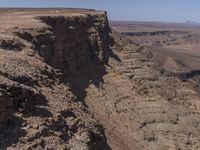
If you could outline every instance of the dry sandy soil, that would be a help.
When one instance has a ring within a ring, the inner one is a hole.
[[[151,42],[143,45],[146,33],[142,37],[126,37],[112,30],[108,23],[106,12],[101,11],[78,9],[0,9],[0,24],[0,109],[0,149],[5,150],[21,149],[26,150],[41,149],[52,150],[56,149],[63,150],[138,150],[200,150],[200,76],[198,55],[176,51],[167,47],[164,43],[152,46]],[[170,37],[162,32],[155,36],[152,30],[154,37],[149,39],[154,42],[157,36],[168,40],[173,33],[173,38],[179,36],[179,32],[170,32]],[[111,23],[112,27],[120,32],[124,25],[116,26]],[[186,35],[185,30],[181,29],[181,34]],[[177,45],[171,42],[171,46]]]

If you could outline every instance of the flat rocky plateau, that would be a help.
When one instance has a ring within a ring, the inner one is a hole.
[[[35,149],[58,150],[137,150],[200,150],[200,105],[199,72],[198,68],[187,68],[184,64],[183,58],[179,55],[168,55],[167,60],[161,52],[162,48],[147,46],[142,46],[112,30],[108,22],[106,12],[82,9],[0,9],[0,108],[0,150],[31,150]],[[173,65],[175,58],[180,58],[179,65]],[[172,67],[166,66],[175,66],[175,72]]]

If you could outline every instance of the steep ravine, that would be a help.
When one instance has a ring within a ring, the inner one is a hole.
[[[113,59],[110,59],[109,65],[113,66],[111,70],[107,69],[108,74],[103,77],[104,84],[100,88],[90,85],[86,90],[88,93],[86,98],[86,102],[95,113],[97,118],[100,120],[106,129],[108,140],[113,149],[147,149],[154,150],[165,149],[169,150],[173,149],[177,150],[182,149],[199,149],[199,142],[195,142],[199,140],[199,126],[194,125],[199,123],[199,105],[200,107],[199,98],[200,100],[199,90],[195,87],[195,83],[185,80],[184,82],[175,76],[171,76],[163,74],[157,69],[159,65],[137,52],[137,47],[130,48],[123,46],[125,50],[116,49],[115,53],[121,61],[117,61]]]
[[[16,150],[21,149],[26,149],[31,150],[35,149],[84,150],[130,150],[140,149],[143,150],[181,150],[179,149],[195,150],[200,148],[200,100],[200,95],[198,90],[194,84],[188,80],[183,81],[177,77],[164,74],[160,69],[160,64],[140,52],[141,47],[110,29],[105,12],[85,12],[81,11],[72,16],[67,9],[66,15],[58,14],[49,14],[45,11],[45,15],[39,14],[29,18],[30,16],[23,17],[36,24],[29,28],[15,27],[3,32],[0,38],[0,105],[0,130],[0,149]],[[60,9],[54,12],[59,13]]]
[[[93,116],[83,101],[80,101],[79,97],[73,88],[71,81],[68,81],[69,76],[73,76],[74,72],[89,65],[99,66],[103,69],[108,60],[109,50],[109,44],[111,40],[109,36],[110,30],[105,12],[89,14],[78,16],[43,16],[35,17],[40,23],[41,27],[31,28],[21,28],[19,27],[10,29],[6,38],[2,37],[2,41],[0,45],[1,58],[0,73],[1,84],[0,85],[0,128],[2,132],[0,134],[0,149],[71,149],[75,150],[88,149],[110,149],[107,143],[107,140],[104,134],[104,128]]]

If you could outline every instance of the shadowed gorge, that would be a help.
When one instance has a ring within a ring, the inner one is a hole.
[[[160,31],[128,32],[124,31],[120,34],[112,29],[109,24],[106,12],[87,9],[0,9],[0,20],[4,20],[0,24],[0,90],[0,149],[17,150],[50,149],[69,150],[154,150],[167,149],[165,150],[199,149],[200,120],[199,67],[199,57],[172,50],[164,44],[155,46],[152,42],[142,45],[139,41],[147,36],[152,36],[156,38],[167,35],[167,39],[186,35],[189,36],[187,31],[164,30]],[[131,36],[138,37],[135,41]],[[116,29],[111,21],[111,26]]]
[[[47,149],[110,149],[107,143],[103,128],[87,109],[85,106],[84,101],[80,99],[80,94],[75,91],[73,87],[73,82],[66,80],[79,68],[86,67],[90,64],[101,67],[105,71],[104,65],[108,62],[110,35],[110,30],[105,12],[97,12],[90,10],[65,10],[58,9],[54,12],[60,11],[61,15],[56,16],[52,14],[52,16],[44,15],[49,12],[54,13],[49,10],[41,10],[42,14],[33,14],[38,11],[31,10],[19,10],[24,15],[17,15],[19,20],[25,15],[27,15],[27,26],[23,27],[19,26],[15,27],[15,20],[13,20],[13,28],[8,29],[7,34],[2,37],[3,39],[0,45],[1,51],[1,100],[0,121],[1,129],[5,129],[0,135],[0,149],[27,149],[40,149],[38,148]],[[93,81],[96,85],[100,84],[102,75],[100,74],[97,80]],[[6,17],[15,13],[15,9],[2,17]],[[28,25],[28,24],[35,20],[35,28]],[[90,83],[89,79],[85,86],[80,90],[84,91],[86,85]],[[55,144],[59,141],[59,145]]]

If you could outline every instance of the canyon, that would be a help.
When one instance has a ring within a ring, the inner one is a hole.
[[[200,138],[200,89],[199,85],[200,73],[198,57],[191,56],[187,53],[179,53],[170,49],[165,45],[144,44],[140,38],[146,36],[164,36],[171,34],[177,36],[189,33],[185,31],[138,31],[134,33],[125,31],[121,32],[111,23],[110,27],[106,12],[88,9],[16,9],[0,9],[0,102],[0,149],[5,150],[34,149],[87,150],[133,150],[137,149],[146,150],[190,150],[198,150]],[[135,40],[129,36],[136,36],[138,40]],[[175,45],[173,39],[170,45]]]

